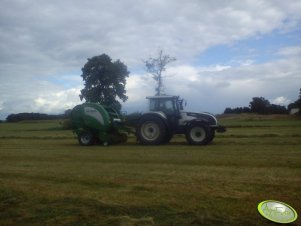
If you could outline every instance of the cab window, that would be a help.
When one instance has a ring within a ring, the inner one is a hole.
[[[158,110],[158,106],[156,106],[158,102],[156,100],[152,99],[150,99],[149,110],[152,111],[157,111]]]
[[[166,100],[164,104],[164,107],[167,112],[169,112],[173,113],[174,112],[174,108],[173,101],[171,100]]]
[[[150,111],[161,111],[167,114],[173,114],[175,111],[174,101],[171,99],[150,99]]]

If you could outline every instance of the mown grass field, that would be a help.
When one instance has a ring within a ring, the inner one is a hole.
[[[295,208],[299,215],[298,220],[291,225],[301,225],[301,118],[287,117],[242,115],[223,117],[220,121],[229,128],[226,133],[217,135],[212,144],[205,146],[188,146],[183,136],[176,136],[169,145],[155,146],[138,146],[132,136],[127,144],[105,147],[100,146],[84,147],[79,146],[71,131],[61,129],[58,121],[39,121],[35,122],[5,123],[0,124],[0,225],[112,225],[135,226],[160,225],[164,226],[175,225],[183,226],[188,225],[277,225],[262,218],[257,211],[257,204],[264,200],[272,199],[286,202]]]

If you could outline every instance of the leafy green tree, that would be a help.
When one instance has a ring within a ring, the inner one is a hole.
[[[162,74],[166,69],[166,65],[176,60],[176,58],[168,56],[163,53],[163,50],[160,50],[157,57],[155,58],[150,57],[149,59],[144,61],[146,69],[147,72],[153,75],[154,80],[157,81],[158,84],[156,90],[156,96],[159,96],[163,94],[163,89],[164,87],[162,78]]]
[[[250,102],[250,106],[251,112],[255,113],[264,114],[268,113],[268,108],[270,105],[269,101],[262,97],[253,97],[252,101]]]
[[[246,113],[250,113],[251,111],[251,109],[247,107],[241,107],[231,108],[227,107],[224,111],[224,114],[237,114]]]
[[[82,69],[82,76],[84,83],[84,89],[81,90],[80,99],[84,99],[89,102],[93,102],[102,104],[113,107],[118,111],[122,110],[121,109],[121,105],[117,98],[124,102],[127,100],[126,92],[125,87],[126,83],[126,79],[129,75],[129,71],[127,70],[127,66],[119,60],[112,62],[111,58],[105,54],[100,55],[92,57],[84,66]]]

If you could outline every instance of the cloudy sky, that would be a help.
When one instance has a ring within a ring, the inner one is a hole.
[[[207,111],[220,114],[227,107],[248,106],[252,97],[261,96],[273,103],[285,105],[297,99],[301,83],[301,0],[232,0],[227,1],[221,0],[146,0],[142,1],[134,0],[63,0],[0,0],[0,119],[5,119],[9,113],[30,112],[59,113],[80,103],[79,94],[82,88],[81,69],[90,57],[106,53],[114,60],[119,59],[128,66],[130,73],[126,88],[129,99],[122,107],[129,112],[146,110],[146,96],[155,94],[155,84],[151,76],[144,71],[143,59],[156,55],[160,49],[171,56],[176,57],[177,61],[169,65],[164,75],[165,93],[183,96],[188,102],[187,109],[195,111]]]

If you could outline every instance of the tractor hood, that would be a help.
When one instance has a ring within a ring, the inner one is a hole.
[[[205,113],[186,112],[181,112],[182,119],[185,123],[186,122],[193,120],[196,120],[205,121],[210,125],[217,125],[217,120],[213,114],[207,113],[203,112]]]

